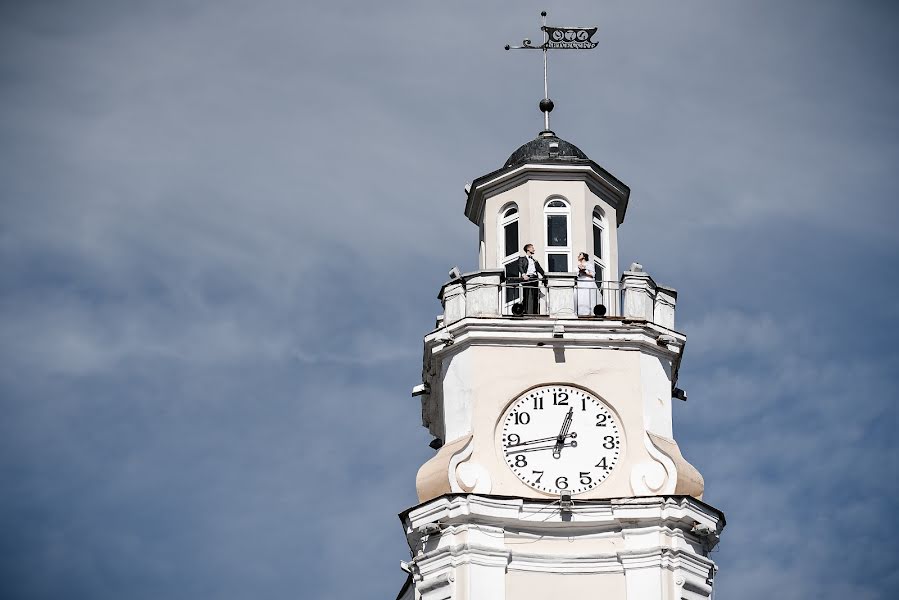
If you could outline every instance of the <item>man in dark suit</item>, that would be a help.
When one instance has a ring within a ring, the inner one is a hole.
[[[522,279],[524,314],[538,314],[538,284],[539,276],[545,276],[545,272],[539,263],[534,257],[535,250],[533,244],[528,243],[523,247],[525,255],[519,258],[519,272]]]

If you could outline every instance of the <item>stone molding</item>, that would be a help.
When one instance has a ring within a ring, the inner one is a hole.
[[[409,535],[424,525],[434,523],[445,525],[472,522],[481,523],[488,522],[497,527],[507,527],[513,524],[523,532],[539,532],[559,527],[567,536],[572,530],[571,524],[576,524],[580,533],[588,532],[591,526],[600,532],[609,527],[636,529],[640,526],[664,525],[680,528],[686,537],[697,537],[689,531],[698,523],[709,527],[716,544],[718,532],[725,526],[723,514],[713,507],[690,496],[673,495],[609,499],[605,500],[574,500],[569,518],[564,518],[555,501],[474,494],[447,494],[411,508],[400,515]]]
[[[411,564],[415,586],[423,595],[437,589],[449,590],[451,582],[459,580],[459,569],[468,569],[467,588],[448,598],[478,598],[478,580],[490,586],[492,600],[503,600],[504,595],[497,596],[497,589],[503,589],[501,581],[515,572],[535,572],[555,576],[559,574],[620,576],[626,579],[629,598],[645,600],[645,581],[658,581],[659,593],[652,596],[665,600],[685,598],[709,598],[712,589],[711,580],[716,568],[709,556],[724,526],[724,516],[712,507],[691,497],[669,496],[582,501],[563,511],[556,502],[470,494],[445,495],[412,508],[400,515],[413,556]],[[569,552],[560,552],[552,540],[565,541],[571,544]],[[711,532],[705,538],[696,534],[698,524]]]
[[[580,164],[554,164],[528,163],[498,170],[478,178],[473,182],[467,197],[465,213],[469,220],[477,225],[483,221],[486,199],[508,190],[513,189],[530,181],[539,180],[581,181],[595,194],[601,197],[616,210],[616,222],[619,226],[624,220],[630,189],[592,161]]]
[[[559,344],[576,347],[607,348],[625,350],[638,350],[670,360],[678,360],[686,342],[686,336],[675,331],[644,320],[579,320],[565,321],[564,339],[553,338],[553,327],[557,324],[556,319],[547,318],[520,320],[477,318],[467,318],[441,328],[425,336],[425,365],[432,355],[456,353],[471,345],[530,346],[542,342],[546,345]]]

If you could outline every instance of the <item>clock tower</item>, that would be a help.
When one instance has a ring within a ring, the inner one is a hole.
[[[478,271],[463,273],[454,268],[438,295],[444,311],[424,339],[422,381],[412,392],[420,398],[423,424],[430,431],[437,454],[421,466],[415,479],[419,503],[400,514],[412,558],[400,564],[409,576],[397,600],[544,600],[548,598],[590,598],[640,600],[702,599],[711,597],[716,566],[709,556],[724,526],[724,514],[702,501],[704,482],[673,438],[672,404],[687,397],[676,385],[687,337],[675,328],[676,290],[656,282],[637,262],[619,273],[618,228],[626,218],[630,189],[574,145],[548,129],[552,102],[543,98],[544,130],[514,151],[501,167],[466,184],[464,214],[479,230]]]

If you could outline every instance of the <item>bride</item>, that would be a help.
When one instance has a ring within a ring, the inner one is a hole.
[[[587,316],[592,315],[593,308],[597,303],[598,296],[596,282],[594,278],[595,274],[589,259],[589,255],[581,251],[578,255],[577,267],[578,265],[577,278],[577,314],[580,316]]]

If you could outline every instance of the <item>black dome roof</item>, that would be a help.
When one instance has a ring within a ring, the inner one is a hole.
[[[562,161],[566,162],[577,161],[588,161],[589,159],[579,148],[555,135],[552,131],[543,131],[534,139],[520,146],[506,161],[504,167],[510,167],[530,161]]]

